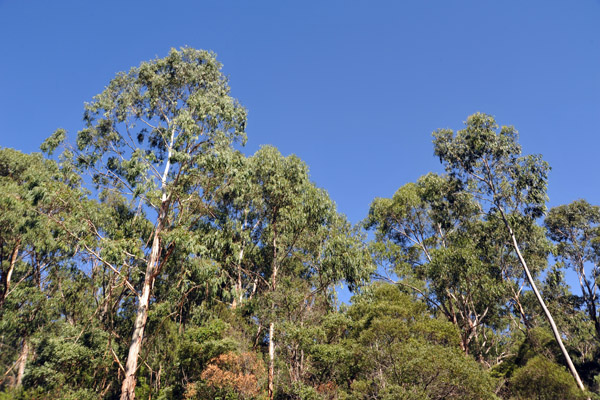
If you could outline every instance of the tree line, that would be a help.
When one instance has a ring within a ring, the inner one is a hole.
[[[538,155],[523,155],[514,126],[499,126],[492,116],[480,113],[469,116],[462,130],[439,130],[433,133],[433,150],[447,172],[431,173],[399,188],[392,198],[375,198],[364,221],[354,226],[336,208],[326,191],[311,182],[307,166],[297,156],[283,156],[275,147],[265,146],[249,157],[235,148],[245,142],[246,109],[230,96],[230,87],[214,54],[185,47],[116,75],[104,90],[84,106],[84,125],[71,143],[60,128],[40,145],[41,153],[26,154],[6,147],[0,151],[0,399],[545,399],[600,398],[600,323],[598,313],[600,242],[600,208],[583,200],[546,210],[549,165]],[[336,289],[343,284],[354,294],[349,305],[338,301]],[[580,286],[576,295],[564,280],[565,270],[574,271]]]

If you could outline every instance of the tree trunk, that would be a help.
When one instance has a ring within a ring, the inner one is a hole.
[[[268,395],[270,400],[273,400],[274,394],[274,369],[275,347],[274,332],[275,334],[275,325],[274,321],[275,317],[275,304],[271,303],[271,322],[269,328],[269,361],[268,384]],[[271,281],[271,289],[273,293],[275,293],[278,268],[277,259],[277,234],[275,234],[272,241],[273,249],[272,274]]]
[[[147,321],[150,294],[153,284],[159,256],[160,246],[159,232],[158,227],[154,235],[150,259],[147,266],[142,294],[139,298],[139,303],[130,346],[127,359],[125,373],[125,377],[122,384],[121,400],[131,400],[135,399],[135,393],[137,364],[143,338],[145,326]]]
[[[523,307],[520,301],[518,293],[511,287],[511,291],[513,292],[513,298],[517,306],[524,325],[527,331],[531,330],[531,325],[527,317]]]
[[[22,342],[21,354],[20,354],[16,380],[15,387],[21,387],[27,361],[28,357],[29,349],[29,344],[27,338],[24,338]]]
[[[120,400],[131,400],[135,399],[136,376],[138,359],[144,335],[145,326],[147,321],[150,296],[154,283],[158,269],[161,245],[160,237],[166,217],[168,206],[168,202],[164,195],[157,226],[155,230],[149,260],[147,266],[142,292],[138,299],[139,303],[125,369],[125,376],[123,381]]]
[[[554,320],[538,290],[525,260],[522,255],[515,235],[501,207],[500,210],[504,223],[510,234],[513,246],[517,254],[519,260],[526,274],[529,283],[533,290],[537,300],[543,310],[550,325],[555,338],[567,363],[569,369],[575,379],[578,386],[582,391],[586,390],[573,363],[564,345],[561,337]]]
[[[274,322],[271,322],[269,328],[269,360],[268,383],[268,395],[270,400],[273,400],[274,394],[274,359],[275,353],[274,330],[275,326]]]
[[[148,315],[148,309],[150,296],[158,270],[161,245],[160,235],[166,222],[169,206],[169,197],[167,194],[167,179],[171,163],[170,159],[172,155],[175,131],[171,130],[170,142],[164,171],[161,180],[161,188],[162,192],[160,209],[155,230],[149,259],[147,265],[142,293],[139,297],[139,303],[130,346],[126,363],[125,376],[123,381],[120,400],[135,400],[136,375],[138,359],[140,351]]]
[[[235,285],[235,294],[234,294],[231,307],[234,311],[239,304],[241,306],[243,300],[242,269],[242,261],[244,253],[244,248],[243,250],[244,243],[242,243],[238,258],[237,273],[237,281]]]
[[[19,239],[16,243],[11,255],[11,257],[8,271],[2,275],[2,280],[3,290],[2,295],[0,298],[0,311],[3,307],[9,292],[12,275],[13,274],[17,259],[21,240]]]

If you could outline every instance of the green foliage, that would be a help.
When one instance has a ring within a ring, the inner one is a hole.
[[[376,398],[478,398],[495,398],[493,391],[494,382],[474,360],[465,357],[460,350],[458,332],[451,324],[431,317],[423,304],[416,302],[392,285],[376,285],[371,295],[357,298],[347,312],[351,320],[348,337],[341,344],[349,350],[350,357],[343,358],[338,363],[350,365],[349,375],[338,381],[349,398],[357,399]]]
[[[434,151],[446,168],[447,175],[428,174],[399,188],[391,199],[375,198],[363,226],[374,231],[375,240],[366,244],[366,234],[340,214],[327,193],[311,182],[307,165],[294,155],[284,156],[273,146],[264,146],[249,158],[232,148],[233,143],[245,141],[246,110],[230,95],[229,83],[213,53],[184,48],[119,74],[85,108],[85,128],[78,132],[74,149],[66,142],[66,131],[60,128],[39,146],[49,157],[61,146],[60,163],[6,148],[0,151],[0,399],[117,399],[125,369],[133,368],[137,378],[136,397],[160,399],[268,399],[268,364],[274,368],[274,398],[314,400],[351,399],[406,399],[585,398],[562,365],[567,359],[540,318],[542,306],[527,289],[520,254],[527,260],[530,287],[543,275],[542,290],[588,386],[599,391],[598,267],[600,258],[600,209],[582,200],[550,210],[543,229],[536,221],[545,211],[548,165],[538,156],[523,156],[514,127],[499,127],[492,116],[479,113],[469,116],[462,131],[440,130],[434,133]],[[582,296],[574,296],[564,281],[563,266],[573,269],[581,280]],[[343,283],[355,294],[350,305],[337,304],[335,286]],[[143,338],[141,350],[130,353],[132,332]],[[547,270],[550,250],[559,262]],[[394,284],[367,283],[372,276]],[[131,354],[137,366],[127,366]],[[93,192],[81,188],[93,183]]]
[[[545,220],[549,238],[557,244],[556,255],[563,265],[575,271],[579,279],[581,291],[581,298],[585,306],[589,318],[594,326],[596,339],[600,341],[600,318],[598,314],[600,289],[599,291],[600,277],[600,207],[594,206],[583,200],[578,200],[569,204],[552,208]]]
[[[47,329],[52,322],[68,318],[73,322],[87,312],[85,301],[79,294],[85,294],[90,281],[73,264],[78,255],[72,237],[64,229],[64,221],[69,219],[70,204],[84,200],[83,192],[73,185],[79,180],[66,182],[57,164],[49,160],[45,160],[38,154],[26,155],[11,149],[0,149],[0,156],[0,305],[0,344],[3,348],[0,364],[5,372],[2,382],[8,386],[20,386],[22,377],[17,368],[31,358],[29,342]]]
[[[507,210],[520,210],[523,214],[532,218],[537,218],[543,215],[545,211],[547,177],[550,167],[537,155],[521,156],[521,146],[517,143],[518,133],[512,125],[499,127],[493,117],[482,113],[477,113],[468,117],[464,129],[455,132],[445,129],[434,132],[434,152],[445,165],[448,172],[472,191],[486,199],[495,207]]]
[[[517,399],[584,399],[588,396],[579,390],[568,371],[564,368],[554,363],[543,356],[537,355],[528,361],[526,365],[516,371],[510,381],[512,391]]]
[[[203,260],[196,236],[187,232],[193,231],[203,208],[201,183],[207,176],[206,167],[223,152],[229,151],[233,141],[245,141],[246,110],[230,96],[228,83],[213,53],[186,48],[179,51],[172,49],[167,57],[146,62],[126,73],[119,73],[93,101],[85,106],[84,120],[87,126],[77,133],[77,150],[63,154],[65,169],[90,173],[92,182],[104,200],[120,203],[119,217],[129,223],[116,225],[109,218],[104,225],[88,224],[89,232],[98,239],[98,243],[84,245],[86,251],[103,266],[101,273],[109,283],[109,293],[105,301],[114,304],[131,330],[128,354],[125,359],[123,394],[129,398],[134,395],[139,358],[151,304],[163,299],[153,297],[155,283],[176,273],[175,267],[184,273],[200,267],[209,267],[215,264]],[[51,152],[65,133],[59,130],[43,144],[43,148]],[[138,225],[145,216],[147,210],[156,223]],[[113,293],[120,280],[128,293]],[[154,372],[150,367],[150,381]],[[179,288],[181,283],[172,282]],[[165,289],[162,294],[172,292]]]
[[[90,168],[101,165],[93,179],[96,184],[124,190],[132,195],[142,195],[155,209],[159,206],[153,198],[153,190],[164,187],[167,181],[176,183],[169,191],[175,193],[189,186],[190,175],[196,175],[196,170],[206,155],[217,156],[232,140],[245,139],[244,131],[246,112],[229,94],[228,83],[213,53],[184,48],[179,51],[173,49],[167,57],[146,62],[126,73],[119,73],[101,94],[97,95],[92,102],[86,105],[85,118],[87,127],[78,133],[77,146],[79,151],[76,160],[81,167]],[[160,172],[168,161],[172,166],[164,177]]]
[[[43,142],[40,146],[40,150],[49,155],[52,155],[56,148],[60,145],[65,141],[67,132],[63,129],[57,129],[54,133]]]
[[[463,191],[458,181],[450,177],[430,174],[421,178],[415,183],[410,183],[400,188],[391,199],[376,199],[371,206],[367,227],[374,228],[377,242],[372,248],[380,265],[392,267],[399,278],[397,282],[404,290],[424,299],[431,308],[457,326],[461,332],[461,346],[466,353],[472,353],[479,357],[487,356],[491,363],[496,353],[491,351],[496,344],[494,331],[503,330],[505,322],[498,318],[505,312],[510,291],[503,279],[507,269],[500,261],[510,257],[504,246],[505,234],[491,219],[481,219],[479,212],[480,208],[473,196]]]
[[[88,389],[77,389],[65,388],[49,391],[44,388],[38,388],[19,392],[15,392],[13,397],[8,397],[9,399],[20,400],[51,400],[55,399],[64,400],[98,400],[98,393]]]
[[[63,324],[54,327],[54,334],[50,336],[48,332],[33,341],[35,357],[30,365],[27,373],[24,378],[24,384],[26,388],[44,387],[50,390],[66,387],[73,387],[90,388],[94,386],[93,376],[87,375],[90,371],[107,367],[106,362],[103,356],[105,351],[107,339],[106,333],[99,330],[83,332],[84,328],[78,328]],[[75,340],[65,339],[73,336]]]

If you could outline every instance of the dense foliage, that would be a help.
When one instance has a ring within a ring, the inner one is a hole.
[[[311,183],[307,166],[295,156],[284,156],[270,145],[247,157],[233,146],[245,140],[245,109],[230,95],[227,81],[213,53],[186,48],[119,74],[85,107],[84,126],[72,144],[59,129],[40,146],[46,155],[0,149],[0,399],[563,399],[600,398],[600,263],[600,208],[581,200],[546,211],[547,164],[538,155],[522,155],[515,128],[498,126],[492,116],[478,113],[468,118],[462,131],[441,130],[434,133],[434,151],[446,169],[446,174],[429,174],[400,187],[392,198],[375,198],[364,222],[354,227],[339,213],[326,191]],[[581,285],[575,294],[564,281],[565,269],[574,271]],[[341,283],[355,294],[349,304],[339,303],[336,291]]]

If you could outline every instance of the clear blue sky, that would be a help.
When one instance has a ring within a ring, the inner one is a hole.
[[[165,56],[171,47],[191,46],[215,51],[230,79],[233,95],[249,109],[247,153],[252,153],[262,144],[273,144],[285,154],[295,153],[308,163],[313,181],[328,191],[342,212],[355,222],[365,218],[372,198],[391,196],[398,187],[430,171],[440,171],[439,161],[432,155],[431,132],[437,128],[460,128],[468,115],[480,111],[494,115],[501,124],[512,124],[519,130],[525,153],[541,153],[552,166],[549,189],[551,207],[581,198],[600,205],[599,153],[600,139],[600,0],[556,1],[426,0],[404,1],[154,1],[34,1],[0,0],[0,146],[11,147],[27,152],[36,151],[41,141],[58,127],[66,128],[73,139],[82,122],[83,103],[99,93],[116,73],[148,59]]]

